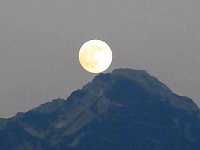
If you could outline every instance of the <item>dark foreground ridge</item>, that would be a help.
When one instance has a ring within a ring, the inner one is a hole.
[[[74,92],[66,99],[56,99],[51,102],[46,103],[36,108],[25,113],[18,113],[16,116],[9,119],[0,119],[0,150],[72,150],[70,149],[81,150],[200,150],[200,110],[192,100],[186,97],[179,96],[175,94],[166,86],[155,78],[151,76],[145,71],[128,69],[117,69],[110,73],[97,75],[93,80],[81,89]]]

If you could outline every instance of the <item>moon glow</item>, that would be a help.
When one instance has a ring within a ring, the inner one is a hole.
[[[105,71],[110,65],[112,61],[112,52],[110,48],[105,42],[98,40],[91,40],[85,43],[84,43],[80,49],[79,54],[79,59],[80,63],[84,69],[92,73],[99,73]]]

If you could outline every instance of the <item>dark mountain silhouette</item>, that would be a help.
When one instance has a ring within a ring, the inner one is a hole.
[[[155,78],[151,76],[145,71],[128,69],[117,69],[110,73],[97,75],[93,80],[81,89],[74,92],[65,100],[61,99],[56,99],[51,102],[46,103],[36,108],[25,113],[19,113],[15,116],[9,119],[0,119],[0,150],[69,150],[73,149],[82,150],[200,150],[200,110],[191,99],[174,94],[169,88]]]

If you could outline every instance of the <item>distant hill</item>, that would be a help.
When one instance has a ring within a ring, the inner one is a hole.
[[[177,95],[170,90],[169,88],[154,77],[150,76],[147,72],[141,70],[125,69],[117,69],[110,73],[97,75],[90,83],[86,84],[83,88],[73,92],[66,100],[62,99],[56,99],[51,102],[46,103],[36,108],[25,113],[19,113],[15,116],[9,119],[0,119],[0,150],[75,150],[163,150],[200,150],[200,110],[197,106],[191,99]]]

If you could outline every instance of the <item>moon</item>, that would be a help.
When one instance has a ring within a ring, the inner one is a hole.
[[[99,73],[105,71],[110,65],[112,61],[112,52],[110,47],[104,42],[100,40],[91,40],[85,43],[84,43],[80,49],[79,54],[79,61],[83,68],[89,72],[94,73]]]

